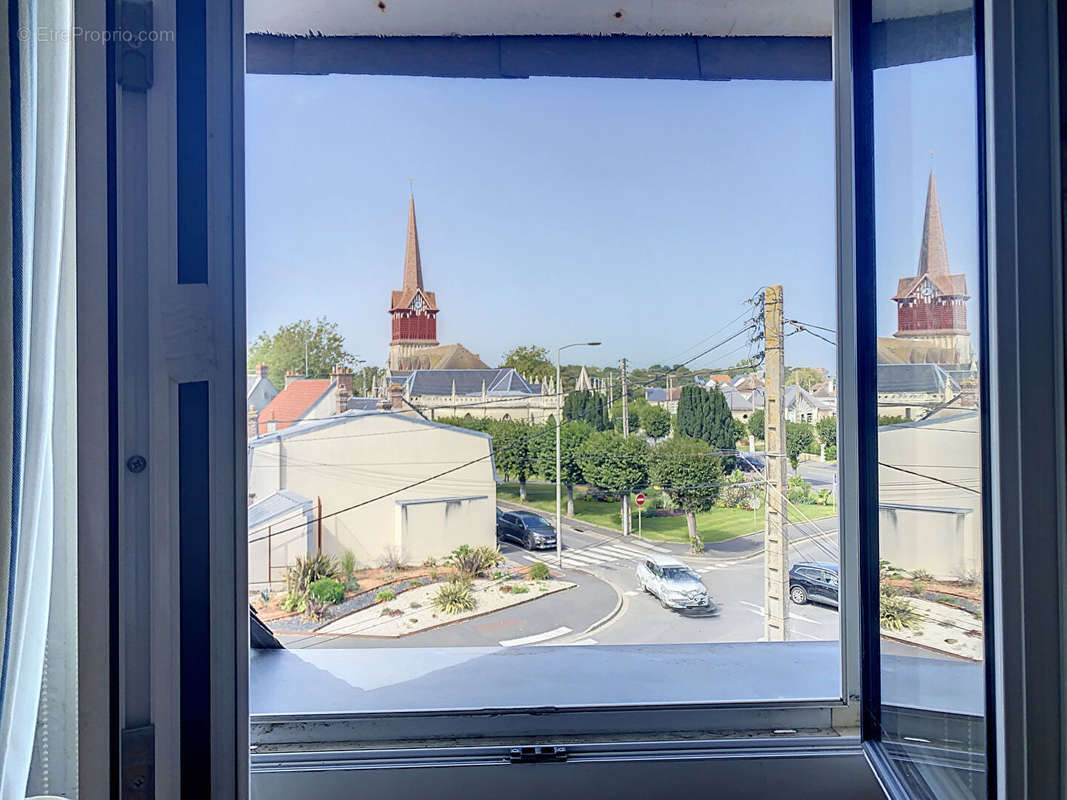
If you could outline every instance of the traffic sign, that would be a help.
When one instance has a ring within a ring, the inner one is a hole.
[[[643,493],[638,493],[635,499],[637,506],[640,507],[644,505],[646,497]]]

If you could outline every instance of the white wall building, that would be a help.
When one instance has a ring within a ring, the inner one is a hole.
[[[250,507],[250,581],[263,581],[268,571],[267,548],[255,549],[269,524],[286,539],[270,550],[270,567],[283,557],[291,561],[300,550],[312,554],[319,548],[336,557],[351,549],[359,565],[375,565],[391,550],[399,553],[406,563],[419,564],[429,557],[442,557],[460,545],[495,545],[496,478],[489,435],[432,422],[411,415],[380,411],[352,411],[330,418],[304,422],[250,441],[248,451]],[[272,514],[261,509],[266,502],[280,505]],[[309,517],[303,516],[309,501],[316,512]],[[294,525],[278,525],[284,513]],[[299,537],[285,529],[301,525]],[[285,493],[288,504],[278,502],[278,493]],[[324,520],[316,521],[320,505]]]

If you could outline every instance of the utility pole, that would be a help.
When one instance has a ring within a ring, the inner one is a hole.
[[[765,395],[765,423],[767,488],[765,544],[765,632],[767,641],[787,641],[788,586],[787,489],[786,428],[784,402],[784,313],[782,287],[778,285],[766,288],[764,309],[766,390]]]
[[[624,438],[629,437],[628,398],[628,390],[627,367],[626,359],[622,357],[621,362],[622,404],[622,430]],[[622,524],[624,536],[629,536],[631,532],[630,507],[630,492],[628,487],[623,493],[622,502]]]

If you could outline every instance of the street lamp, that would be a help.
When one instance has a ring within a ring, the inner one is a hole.
[[[561,364],[561,352],[565,349],[580,346],[599,346],[601,342],[580,342],[567,345],[557,348],[557,364],[555,390],[556,394],[556,415],[555,434],[556,456],[556,537],[557,561],[558,567],[562,569],[561,500],[561,443],[562,405]]]

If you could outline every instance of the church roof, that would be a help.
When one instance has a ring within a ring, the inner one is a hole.
[[[959,384],[938,364],[877,364],[877,389],[880,394],[916,393],[943,394],[947,385],[953,393],[959,391]]]
[[[406,394],[410,396],[451,396],[454,386],[456,395],[481,395],[483,387],[488,395],[510,395],[514,396],[531,395],[540,395],[540,391],[535,389],[521,377],[514,368],[500,368],[496,369],[417,369],[410,372],[402,379]],[[395,380],[400,376],[394,371],[390,376]]]
[[[399,367],[406,371],[417,369],[429,369],[433,370],[448,369],[491,369],[488,365],[483,362],[478,355],[470,351],[459,343],[420,348],[409,355],[399,357]]]
[[[915,276],[900,279],[894,300],[901,300],[913,294],[925,280],[929,280],[941,295],[967,297],[966,279],[964,274],[952,274],[950,271],[935,173],[931,170],[929,177],[920,250],[918,271]]]
[[[414,199],[412,194],[409,204],[409,215],[406,239],[403,284],[403,289],[391,292],[391,310],[407,309],[418,293],[422,293],[427,311],[437,311],[435,293],[426,291],[424,287],[415,211]]]

